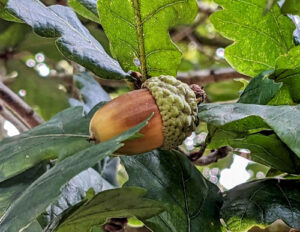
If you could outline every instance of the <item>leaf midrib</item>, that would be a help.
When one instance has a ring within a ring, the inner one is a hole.
[[[147,78],[148,74],[147,73],[147,63],[146,58],[144,41],[142,20],[141,15],[139,0],[132,0],[132,2],[134,10],[136,22],[137,35],[138,39],[139,57],[140,65],[141,69],[142,81],[144,82]]]

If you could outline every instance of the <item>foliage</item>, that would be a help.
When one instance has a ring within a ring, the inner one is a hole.
[[[257,180],[239,186],[229,191],[225,195],[225,199],[221,211],[221,213],[229,229],[233,231],[244,231],[251,228],[253,224],[257,223],[260,225],[265,226],[270,224],[280,218],[289,226],[295,228],[299,228],[299,213],[300,215],[299,206],[299,198],[297,189],[300,183],[299,180],[287,180],[267,179],[265,180]]]
[[[1,142],[1,176],[2,181],[12,177],[45,160],[49,160],[58,158],[62,159],[90,146],[87,140],[89,136],[88,129],[88,125],[90,118],[93,114],[93,113],[86,117],[83,116],[83,111],[82,107],[74,107],[66,110],[60,113],[44,124],[37,127],[32,130],[15,137],[7,139]]]
[[[21,134],[0,141],[0,231],[7,232],[26,231],[31,232],[54,231],[103,232],[103,224],[111,225],[110,218],[125,218],[136,217],[142,227],[133,229],[126,225],[124,231],[182,232],[253,231],[258,227],[265,228],[280,218],[288,228],[300,229],[299,177],[300,173],[300,59],[298,14],[300,14],[298,1],[288,0],[282,2],[270,0],[201,0],[132,0],[128,1],[112,0],[0,0],[0,79],[34,109],[46,122]],[[142,80],[159,75],[177,75],[188,84],[202,79],[201,71],[208,68],[207,79],[202,80],[208,97],[208,103],[199,105],[198,115],[201,122],[195,132],[177,149],[166,151],[158,149],[140,155],[115,157],[126,140],[133,139],[151,118],[151,115],[141,123],[111,140],[97,144],[88,142],[90,120],[96,111],[113,97],[128,92],[125,82],[131,87],[139,84],[139,71]],[[227,191],[218,180],[235,161],[235,156],[229,155],[224,159],[205,167],[195,167],[187,156],[189,152],[203,150],[202,159],[209,157],[224,146],[231,146],[234,153],[251,160],[246,169],[254,173],[247,182]],[[0,89],[0,137],[7,137],[4,125],[10,118],[4,118],[3,109],[11,110]],[[227,72],[219,82],[217,71],[230,66],[234,69],[229,79]],[[26,126],[16,111],[13,116]],[[178,70],[185,73],[185,79]]]
[[[178,66],[180,62],[181,56],[176,46],[171,42],[167,31],[170,27],[180,23],[189,23],[194,19],[197,9],[195,0],[178,1],[174,0],[165,0],[153,2],[147,1],[142,1],[135,0],[131,2],[117,1],[110,2],[100,0],[98,3],[98,10],[101,23],[110,41],[112,53],[117,58],[126,72],[127,70],[139,71],[144,79],[149,76],[157,76],[162,74],[171,75],[175,75]]]
[[[154,151],[144,155],[129,157],[121,157],[129,176],[129,180],[125,186],[138,186],[148,189],[147,196],[151,199],[163,201],[168,204],[166,211],[151,219],[142,221],[154,231],[194,231],[198,230],[205,231],[220,231],[219,213],[218,210],[222,202],[221,197],[216,186],[204,179],[204,178],[196,168],[191,165],[190,161],[179,152],[172,152]],[[142,175],[143,179],[138,177]]]
[[[100,160],[104,159],[106,156],[110,155],[123,145],[121,142],[133,136],[143,127],[147,124],[148,119],[135,127],[113,139],[85,149],[70,156],[58,162],[56,165],[30,185],[10,207],[2,217],[0,227],[1,231],[17,231],[26,226],[45,210],[47,206],[59,196],[61,187],[65,185],[68,180],[81,172],[94,165]],[[19,214],[20,211],[24,213]]]
[[[299,1],[293,0],[286,0],[283,5],[281,10],[282,10],[283,13],[289,14],[293,14],[297,15],[298,14],[299,16],[300,10],[300,6]]]
[[[207,121],[210,125],[209,130],[212,135],[211,141],[211,147],[215,148],[227,145],[237,148],[247,148],[252,152],[251,156],[256,161],[283,171],[294,173],[299,173],[300,157],[298,144],[299,130],[294,133],[290,133],[295,127],[298,128],[297,123],[299,123],[299,106],[268,106],[249,104],[243,104],[237,103],[235,104],[226,104],[222,105],[216,104],[204,105],[200,107],[199,117]]]
[[[143,197],[147,190],[141,188],[131,187],[123,187],[125,188],[107,191],[100,193],[87,202],[81,206],[60,225],[57,231],[61,232],[73,230],[74,231],[90,231],[89,227],[90,228],[96,225],[100,225],[104,223],[107,218],[120,217],[127,217],[136,216],[140,219],[145,219],[150,218],[155,215],[163,211],[163,204]],[[110,199],[114,199],[113,203]]]
[[[32,0],[29,1],[25,0],[17,0],[15,1],[9,0],[5,8],[12,14],[25,21],[28,25],[32,26],[35,32],[39,35],[44,37],[55,38],[60,37],[55,41],[56,45],[62,53],[64,55],[68,58],[77,62],[100,76],[108,78],[123,78],[127,75],[120,67],[118,63],[109,56],[106,53],[100,44],[88,31],[80,22],[73,11],[69,8],[58,6],[45,7],[41,2]],[[36,13],[27,14],[28,11]]]
[[[225,55],[228,62],[238,71],[247,75],[255,76],[266,70],[275,68],[277,58],[282,55],[286,55],[294,46],[292,33],[295,28],[294,24],[289,19],[289,18],[281,14],[279,6],[276,3],[265,16],[263,13],[266,5],[266,0],[236,1],[217,0],[216,2],[221,5],[224,9],[212,15],[211,20],[218,31],[224,36],[235,41],[234,45],[228,46],[225,50]]]

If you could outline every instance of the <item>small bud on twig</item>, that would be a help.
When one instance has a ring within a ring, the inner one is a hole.
[[[196,96],[196,98],[198,102],[198,104],[200,104],[204,102],[206,98],[206,93],[203,87],[204,86],[196,85],[198,84],[194,84],[190,85],[190,87],[194,92]]]

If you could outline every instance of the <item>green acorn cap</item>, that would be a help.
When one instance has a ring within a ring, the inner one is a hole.
[[[153,77],[147,80],[143,83],[143,87],[147,88],[155,99],[161,115],[163,122],[163,127],[164,143],[162,148],[168,150],[176,147],[181,144],[187,136],[189,136],[196,126],[198,109],[196,97],[194,92],[187,84],[183,83],[172,76],[161,76],[157,77]]]

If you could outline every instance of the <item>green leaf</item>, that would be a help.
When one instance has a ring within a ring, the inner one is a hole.
[[[239,125],[239,120],[244,119],[255,116],[260,117],[276,134],[299,158],[300,156],[300,129],[300,105],[294,106],[268,106],[249,104],[242,104],[239,103],[235,104],[207,104],[199,106],[199,113],[198,115],[201,120],[205,121],[211,125],[216,127],[220,127],[225,125],[229,123],[235,122],[237,127]]]
[[[120,162],[120,161],[119,157],[108,157],[93,167],[100,175],[112,185],[116,187],[119,187],[120,184],[119,183],[117,177],[118,179],[118,170]]]
[[[262,174],[264,176],[267,176],[271,169],[272,170],[276,170],[274,169],[270,168],[264,165],[257,163],[252,163],[254,162],[250,163],[249,163],[246,168],[246,171],[251,174],[251,176],[249,180],[254,180],[258,178],[262,178]]]
[[[82,107],[75,107],[66,110],[58,114],[49,121],[29,131],[17,136],[3,140],[0,144],[0,151],[1,155],[0,160],[0,182],[12,177],[20,173],[42,161],[59,158],[62,159],[90,146],[87,140],[89,137],[89,130],[88,132],[90,118],[92,117],[94,112],[91,112],[87,117],[83,116],[83,111]]]
[[[266,70],[275,69],[276,59],[281,55],[285,55],[294,46],[293,39],[293,32],[295,27],[292,21],[287,17],[280,13],[280,7],[276,4],[269,10],[267,14],[263,14],[266,4],[266,0],[253,0],[245,1],[239,0],[235,1],[221,0],[216,0],[216,3],[220,4],[224,9],[215,13],[211,16],[211,20],[217,30],[225,37],[236,42],[225,49],[225,56],[227,61],[239,72],[251,76],[255,76]]]
[[[82,201],[86,200],[89,191],[91,190],[95,193],[97,193],[110,189],[117,187],[115,186],[99,174],[98,172],[91,168],[89,168],[75,176],[62,188],[61,193],[57,201],[47,208],[46,212],[43,216],[44,222],[45,220],[47,225],[52,220],[56,225],[59,221],[61,216],[65,211],[70,209],[70,207],[83,203]]]
[[[4,232],[9,232],[18,231],[22,228],[30,223],[41,213],[45,210],[48,205],[58,198],[62,186],[69,180],[77,174],[93,165],[98,161],[111,154],[122,146],[114,140],[90,147],[65,159],[56,165],[37,180],[28,188],[23,193],[11,206],[6,212],[1,219],[0,229]]]
[[[15,177],[0,183],[0,217],[2,216],[10,205],[12,203],[18,198],[20,194],[22,194],[29,185],[35,180],[44,172],[47,170],[43,167],[43,164],[40,164]]]
[[[5,6],[8,1],[9,0],[0,0],[0,18],[10,21],[15,22],[22,23],[23,21],[12,15],[11,15],[7,9],[5,9]]]
[[[271,101],[282,86],[282,83],[275,83],[274,81],[269,79],[270,75],[275,71],[266,71],[253,78],[248,85],[241,95],[239,100],[238,103],[267,105],[266,104],[270,101]]]
[[[43,229],[37,220],[34,220],[33,223],[32,223],[23,231],[26,232],[43,232]]]
[[[162,212],[164,208],[162,203],[152,200],[148,199],[144,197],[147,191],[141,188],[125,187],[125,188],[110,190],[102,192],[97,195],[66,218],[66,219],[59,227],[57,231],[60,232],[74,231],[81,232],[89,232],[92,226],[98,225],[102,225],[109,218],[113,218],[130,217],[135,216],[139,218],[144,220],[152,217]]]
[[[266,131],[267,132],[272,130],[260,117],[254,116],[250,116],[246,117],[237,121],[233,121],[228,123],[221,127],[225,130],[228,131],[232,131],[237,132],[243,134],[250,134],[257,133],[262,131]],[[208,127],[209,131],[212,131],[216,128],[212,127],[215,125],[214,124],[209,122]],[[205,121],[205,117],[203,120]]]
[[[77,87],[79,89],[84,102],[79,101],[73,98],[69,100],[72,106],[76,106],[79,105],[84,107],[85,111],[85,112],[89,112],[97,103],[102,102],[109,101],[110,97],[106,92],[100,85],[89,73],[85,72],[77,75],[74,75],[74,80]]]
[[[68,0],[68,4],[79,14],[84,17],[95,22],[99,23],[99,19],[97,9],[97,0]]]
[[[283,85],[271,100],[272,101],[268,102],[268,105],[295,105],[295,102],[294,102],[292,97],[288,86],[287,85]]]
[[[72,178],[81,172],[94,165],[99,161],[110,155],[124,145],[121,142],[131,137],[147,124],[150,117],[147,118],[147,119],[133,128],[113,139],[90,147],[78,152],[71,156],[70,156],[59,162],[52,168],[29,186],[23,193],[10,207],[1,218],[0,227],[0,231],[7,232],[14,232],[19,230],[29,224],[46,209],[46,207],[56,200],[59,197],[61,188]]]
[[[121,79],[129,75],[123,71],[117,61],[113,60],[110,56],[107,55],[102,46],[98,42],[81,23],[71,8],[57,5],[46,7],[39,1],[35,0],[9,0],[5,8],[14,15],[21,19],[31,26],[38,35],[49,38],[58,38],[55,43],[64,56],[80,64],[103,78]]]
[[[144,80],[150,76],[157,76],[162,74],[175,76],[176,72],[181,60],[181,53],[171,40],[168,31],[169,28],[178,24],[184,24],[192,22],[196,15],[197,11],[197,5],[195,0],[158,0],[154,1],[144,0],[133,0],[129,1],[117,0],[110,1],[104,0],[98,0],[98,8],[99,16],[104,30],[110,41],[112,54],[118,59],[124,70],[129,71],[129,70],[138,71],[142,74]]]
[[[284,85],[288,88],[292,98],[294,102],[300,103],[300,91],[299,93],[300,86],[300,46],[298,46],[292,49],[291,49],[287,55],[279,57],[276,63],[276,71],[274,79],[278,82],[283,82]]]
[[[287,225],[293,228],[300,228],[300,195],[299,191],[300,185],[300,180],[267,179],[253,181],[239,186],[238,186],[231,190],[224,193],[224,203],[221,210],[222,217],[225,221],[230,231],[239,232],[247,231],[253,226],[258,224],[264,226],[266,226],[272,223],[278,219],[282,219]]]
[[[243,134],[223,129],[225,127],[221,127],[213,132],[213,136],[208,145],[208,149],[216,149],[225,146],[230,146],[234,148],[247,149],[252,152],[247,156],[254,161],[284,172],[293,173],[300,173],[300,160],[277,136],[272,133],[271,135],[265,135],[261,133],[249,134]]]
[[[215,232],[220,231],[219,212],[219,208],[222,200],[221,199],[217,187],[205,179],[197,169],[193,166],[188,158],[183,154],[176,151],[153,151],[142,155],[134,156],[121,157],[129,176],[129,181],[124,185],[129,186],[137,186],[142,187],[148,190],[146,197],[154,200],[158,200],[167,203],[166,212],[161,213],[159,216],[143,221],[148,227],[154,231],[161,231],[165,232],[170,231],[175,232],[190,231]]]
[[[299,58],[300,52],[300,46],[297,46],[295,47],[289,51],[289,53],[279,57],[276,62],[276,69],[279,70],[292,69],[296,69],[300,67],[300,56]]]
[[[297,0],[285,0],[285,1],[281,9],[282,13],[287,14],[289,14],[300,15],[300,2]]]

